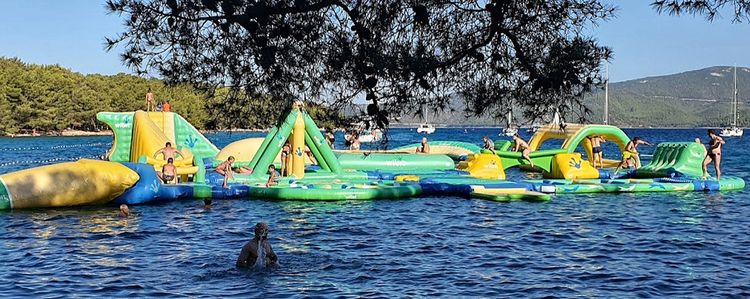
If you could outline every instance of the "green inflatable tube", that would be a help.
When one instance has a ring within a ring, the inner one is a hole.
[[[307,113],[303,111],[303,118],[306,132],[309,134],[312,141],[312,145],[317,148],[329,167],[330,171],[334,173],[341,173],[343,168],[339,161],[334,154],[332,150],[321,133],[320,130],[312,119]]]
[[[308,147],[317,161],[318,165],[323,169],[327,171],[330,171],[330,169],[324,158],[322,157],[320,152],[316,146],[309,146],[313,144],[312,140],[308,132],[305,132],[305,136],[304,134],[306,145],[308,143]]]
[[[272,139],[278,131],[278,127],[275,127],[271,128],[261,144],[258,150],[251,160],[248,166],[250,169],[254,169],[258,162],[260,158],[265,152],[268,146],[268,145]]]
[[[391,171],[404,173],[408,173],[416,171],[437,170],[446,170],[455,168],[454,162],[448,155],[436,154],[409,154],[387,153],[341,153],[338,158],[339,162],[343,168],[368,171],[373,170]]]
[[[356,185],[350,186],[343,184],[330,185],[330,189],[322,188],[315,185],[305,185],[305,187],[290,187],[276,186],[268,188],[262,187],[257,187],[251,188],[249,193],[250,197],[280,200],[326,201],[360,200],[391,199],[410,197],[418,196],[421,192],[421,187],[417,184],[409,184],[389,186]]]
[[[266,171],[257,167],[262,167],[264,168],[268,165],[272,164],[275,158],[281,149],[291,133],[299,111],[294,108],[289,114],[285,120],[278,129],[277,133],[274,136],[269,142],[255,166],[253,176],[265,176]]]

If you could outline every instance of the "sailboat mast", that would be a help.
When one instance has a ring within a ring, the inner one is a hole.
[[[732,126],[735,127],[737,126],[738,115],[737,114],[737,92],[738,94],[737,85],[737,71],[736,66],[735,64],[734,71],[734,82],[733,103],[733,121]]]
[[[605,125],[608,124],[608,80],[609,82],[608,73],[608,64],[609,63],[605,64],[605,96],[604,109],[604,113],[603,122]]]

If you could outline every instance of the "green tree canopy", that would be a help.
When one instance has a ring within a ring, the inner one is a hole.
[[[328,0],[108,0],[108,9],[124,18],[126,30],[118,35],[107,39],[110,50],[117,44],[123,47],[122,58],[127,65],[139,73],[154,72],[171,83],[190,83],[208,91],[227,86],[229,91],[222,100],[230,119],[238,119],[258,108],[243,98],[258,94],[268,95],[274,99],[328,102],[336,107],[351,104],[354,99],[366,99],[372,104],[367,111],[380,126],[387,125],[388,112],[421,114],[425,105],[437,109],[444,108],[455,96],[465,101],[468,113],[502,115],[513,105],[518,106],[530,117],[550,114],[553,110],[588,112],[581,102],[581,95],[600,82],[599,71],[600,62],[609,57],[609,50],[581,33],[585,27],[610,17],[615,9],[596,0],[493,1]]]

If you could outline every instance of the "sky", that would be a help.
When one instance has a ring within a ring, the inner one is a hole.
[[[616,18],[587,29],[587,34],[613,49],[615,55],[609,66],[609,76],[611,82],[676,73],[719,65],[750,66],[750,23],[731,23],[731,15],[724,15],[710,24],[702,17],[660,15],[649,6],[650,0],[628,0],[615,3],[618,9]],[[104,36],[112,37],[124,29],[121,17],[105,14],[104,1],[88,0],[1,0],[0,5],[0,56],[20,58],[23,62],[39,64],[57,64],[81,73],[116,74],[122,72],[131,73],[121,62],[117,49],[110,52],[104,51]]]

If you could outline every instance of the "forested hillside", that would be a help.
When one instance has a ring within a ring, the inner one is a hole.
[[[228,121],[222,114],[221,89],[217,94],[216,98],[208,97],[189,86],[181,86],[167,87],[159,80],[124,74],[110,76],[98,75],[83,75],[56,65],[43,66],[23,63],[19,59],[0,58],[0,134],[14,134],[36,130],[42,132],[57,132],[67,129],[95,131],[107,128],[96,120],[95,114],[100,111],[132,111],[145,108],[145,94],[150,87],[158,103],[168,99],[172,106],[172,111],[179,113],[200,129],[246,128],[244,129],[267,128],[277,120],[275,116],[286,108],[281,106],[282,101],[260,97],[245,104],[260,107],[261,111],[241,118]],[[319,106],[307,107],[311,115],[324,126],[335,125],[330,121],[339,119],[339,114]]]
[[[681,127],[722,126],[728,124],[731,118],[731,105],[733,85],[733,66],[718,66],[676,74],[651,77],[610,84],[609,93],[610,106],[609,121],[613,125],[633,127]],[[434,115],[429,112],[426,121],[437,124],[464,125],[486,125],[505,126],[504,115],[495,121],[487,116],[479,118],[473,117],[467,118],[462,114],[463,106],[457,98],[453,103],[453,111],[447,111]],[[750,95],[750,68],[737,67],[739,110],[739,122],[742,126],[750,123],[748,116]],[[585,102],[592,111],[587,120],[591,123],[601,123],[603,118],[603,110],[604,94],[603,90],[586,96]],[[402,123],[420,123],[422,119],[407,115],[401,118]],[[527,123],[520,114],[513,117],[520,123]]]

